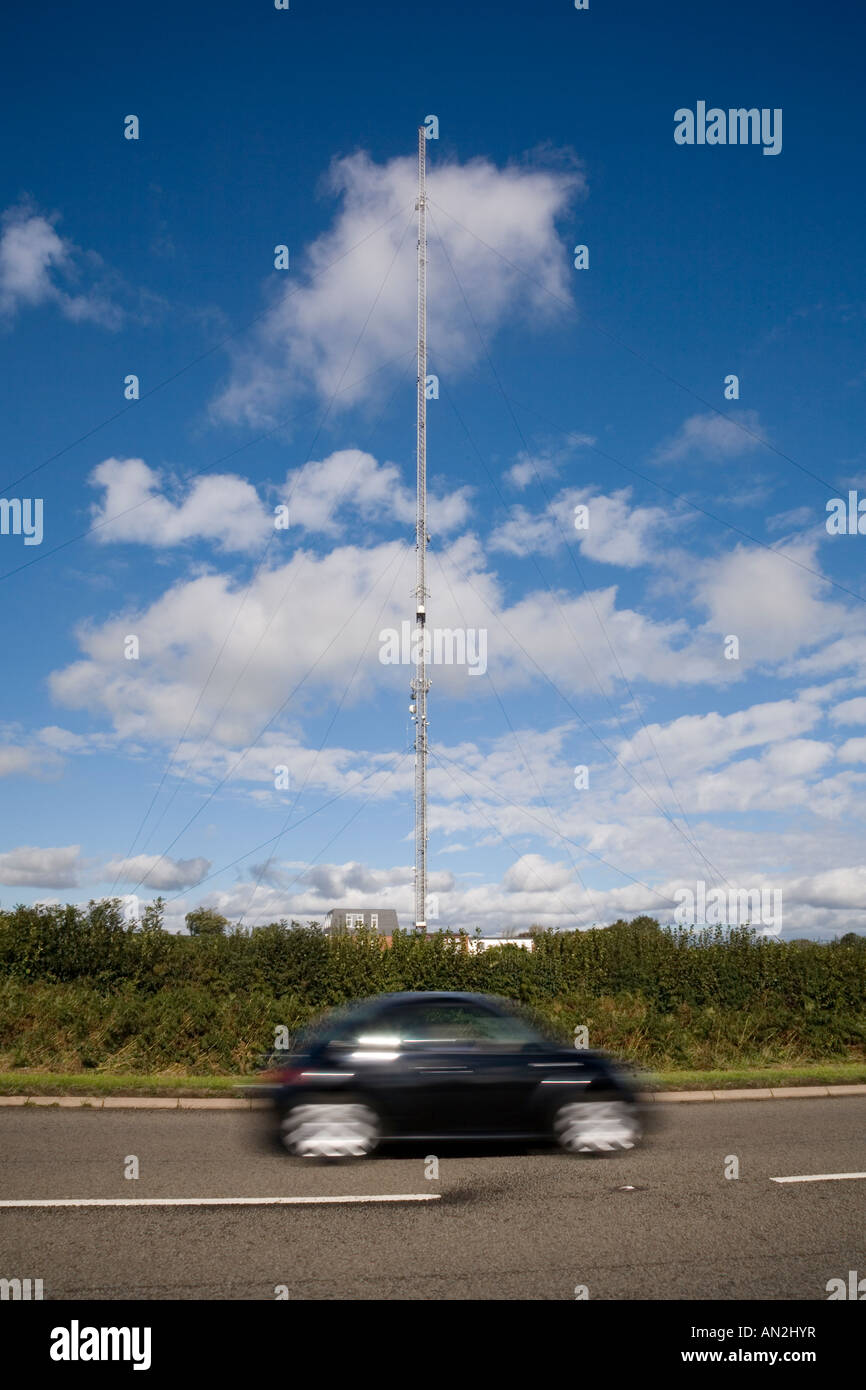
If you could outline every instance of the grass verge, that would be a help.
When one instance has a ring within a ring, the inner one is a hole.
[[[0,1072],[0,1095],[134,1095],[214,1097],[232,1095],[233,1088],[256,1080],[250,1076],[188,1076],[173,1074],[116,1074],[93,1071],[64,1074],[19,1069],[12,1072]],[[837,1062],[739,1069],[658,1071],[650,1074],[652,1081],[663,1090],[717,1090],[735,1088],[763,1088],[804,1085],[866,1084],[866,1062]]]
[[[209,1097],[230,1095],[235,1086],[251,1081],[253,1077],[231,1076],[187,1076],[172,1074],[112,1074],[93,1071],[65,1074],[18,1069],[12,1072],[0,1072],[0,1095],[135,1095]]]

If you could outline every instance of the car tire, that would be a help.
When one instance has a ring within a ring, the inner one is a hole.
[[[323,1160],[356,1159],[366,1157],[374,1151],[380,1141],[382,1129],[378,1114],[368,1103],[355,1097],[310,1097],[294,1105],[281,1115],[279,1129],[280,1141],[284,1150],[294,1157]]]
[[[552,1127],[555,1140],[564,1151],[577,1155],[609,1155],[626,1152],[636,1147],[641,1137],[641,1126],[638,1108],[634,1102],[621,1096],[611,1095],[577,1101],[570,1100],[559,1105],[553,1117]]]

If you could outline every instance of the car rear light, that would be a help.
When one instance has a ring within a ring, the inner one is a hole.
[[[300,1068],[292,1067],[284,1067],[270,1070],[262,1074],[262,1080],[272,1084],[294,1084],[300,1079],[303,1073]]]

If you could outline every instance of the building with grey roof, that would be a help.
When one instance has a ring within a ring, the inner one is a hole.
[[[327,913],[326,930],[330,933],[336,934],[364,927],[376,931],[381,935],[390,938],[398,927],[398,920],[396,910],[388,908],[334,908]]]

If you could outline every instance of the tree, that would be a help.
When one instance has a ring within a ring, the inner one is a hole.
[[[658,920],[647,915],[640,915],[631,920],[629,924],[630,928],[636,932],[641,932],[645,934],[656,935],[660,934],[661,928]]]
[[[186,914],[185,921],[188,932],[192,936],[206,936],[210,937],[224,935],[229,924],[228,919],[212,909],[200,908]]]
[[[163,930],[163,924],[165,899],[159,896],[144,907],[140,919],[140,930],[154,932]]]
[[[619,919],[608,926],[606,931],[630,937],[660,936],[661,928],[657,920],[646,915],[641,915],[629,921]]]

